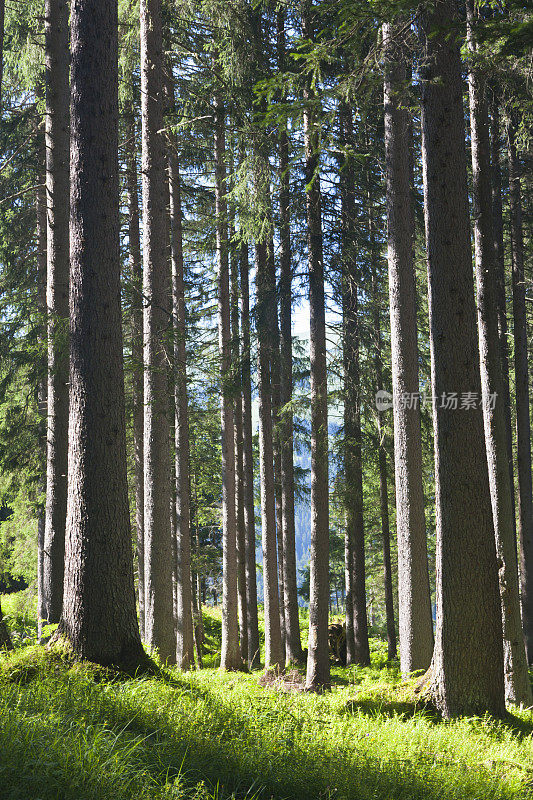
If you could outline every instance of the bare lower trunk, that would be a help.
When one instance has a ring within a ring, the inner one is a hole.
[[[309,272],[311,410],[311,522],[309,632],[306,687],[314,691],[330,686],[330,674],[328,636],[329,566],[329,515],[328,412],[324,280],[321,197],[319,166],[320,127],[316,107],[317,100],[312,87],[308,84],[303,95],[307,103],[304,114],[305,166],[308,258]],[[312,41],[313,25],[310,12],[310,4],[306,2],[303,9],[303,23],[304,35]]]
[[[519,500],[518,513],[520,548],[520,572],[522,619],[528,664],[533,665],[533,524],[531,458],[531,433],[529,403],[529,386],[527,322],[521,199],[520,171],[516,150],[513,123],[508,126],[509,201],[511,240],[514,341],[514,354],[516,410],[518,495]]]
[[[71,255],[70,398],[68,501],[64,605],[59,630],[78,656],[105,665],[114,665],[133,672],[145,662],[136,615],[126,467],[126,448],[120,288],[118,146],[118,78],[117,5],[110,0],[80,0],[72,7],[72,95],[71,210],[70,231]]]
[[[440,0],[421,18],[426,47],[422,99],[423,161],[429,294],[435,455],[437,541],[437,624],[431,688],[435,703],[444,715],[492,713],[498,715],[505,713],[501,614],[496,553],[480,397],[481,389],[472,273],[461,68],[458,42],[446,33],[455,20],[454,0]],[[461,407],[461,398],[478,398],[474,408]],[[457,406],[449,397],[458,397]]]
[[[142,266],[139,221],[139,207],[138,198],[136,130],[133,107],[130,112],[130,120],[126,150],[126,168],[128,215],[128,229],[130,274],[132,285],[131,340],[133,371],[132,381],[133,393],[133,431],[134,453],[135,509],[136,543],[137,549],[138,598],[139,620],[141,638],[144,639],[145,607],[144,562],[144,466],[143,462],[144,408],[143,385],[143,327]]]
[[[488,116],[485,93],[485,83],[476,67],[471,65],[469,75],[470,120],[473,186],[473,209],[481,382],[484,401],[484,426],[496,548],[498,558],[503,634],[505,691],[507,701],[530,706],[533,702],[521,625],[518,575],[515,554],[515,533],[508,459],[504,399],[502,387],[500,342],[498,332],[496,264],[495,260],[490,163]],[[468,43],[471,56],[475,58],[476,48],[475,23],[473,0],[467,0]]]
[[[218,95],[215,99],[215,183],[217,230],[218,292],[218,315],[221,386],[222,469],[223,583],[222,638],[221,668],[226,669],[238,669],[241,665],[239,652],[238,631],[237,551],[236,544],[234,431],[231,392],[231,332],[228,249],[228,222],[225,179],[225,113],[221,99]]]
[[[279,200],[280,228],[279,232],[280,244],[280,391],[281,405],[284,409],[280,425],[283,552],[283,575],[286,663],[300,662],[303,656],[301,644],[298,605],[295,542],[293,437],[293,415],[286,408],[292,397],[293,384],[292,377],[292,281],[290,227],[290,207],[289,144],[286,125],[282,125],[279,144],[279,177],[280,183]],[[284,10],[280,7],[277,18],[278,67],[283,70],[285,62]]]
[[[144,533],[145,591],[145,635],[147,644],[156,649],[164,662],[175,663],[176,645],[173,612],[172,579],[172,555],[170,521],[170,477],[168,375],[167,370],[166,345],[170,314],[167,208],[168,190],[166,181],[165,144],[163,137],[163,66],[161,12],[159,0],[141,0],[141,82],[143,224],[144,364]]]
[[[63,592],[67,482],[68,419],[69,413],[68,366],[69,268],[69,52],[68,3],[64,0],[47,0],[45,7],[46,142],[47,234],[48,374],[47,488],[43,573],[43,595],[46,621],[59,622],[62,608]]]
[[[394,428],[394,447],[398,568],[400,661],[403,674],[428,668],[433,650],[433,628],[431,610],[423,488],[420,414],[415,282],[413,258],[414,242],[414,218],[412,205],[410,151],[412,135],[409,115],[401,95],[408,73],[405,55],[394,46],[394,33],[387,24],[384,28],[386,63],[384,90],[386,176],[387,200],[389,287]]]
[[[253,458],[252,439],[252,412],[250,338],[249,281],[249,269],[248,244],[242,244],[240,254],[241,322],[242,348],[242,369],[241,374],[242,396],[243,450],[243,495],[245,539],[246,598],[247,616],[248,661],[250,668],[258,667],[260,662],[257,601],[255,522]]]
[[[46,303],[47,281],[47,219],[45,175],[45,136],[39,119],[37,129],[40,176],[39,186],[36,192],[36,236],[37,258],[37,275],[38,285],[37,302],[38,312],[42,320],[41,339],[43,350],[42,376],[39,382],[38,391],[38,412],[41,419],[40,444],[42,463],[42,474],[40,482],[40,490],[46,496],[46,471],[47,449],[46,444],[47,422],[47,395],[48,381],[46,336],[47,332],[46,319],[47,308]],[[38,511],[37,524],[37,636],[39,641],[42,636],[42,624],[46,617],[46,606],[44,600],[43,582],[45,522],[45,506],[40,504]]]
[[[186,349],[186,315],[182,234],[182,218],[180,172],[175,138],[171,137],[168,148],[168,162],[170,209],[170,228],[172,275],[172,312],[174,343],[174,355],[175,465],[176,552],[176,582],[177,666],[183,670],[194,667],[194,638],[192,605],[190,498],[190,482],[189,469],[190,455]],[[173,86],[169,80],[169,96],[173,103]]]

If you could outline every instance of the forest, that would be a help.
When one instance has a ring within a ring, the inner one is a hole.
[[[524,0],[0,0],[0,800],[512,800],[533,798],[533,504],[530,359],[533,333],[533,148],[533,4]]]

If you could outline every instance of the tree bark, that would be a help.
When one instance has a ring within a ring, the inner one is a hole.
[[[531,706],[533,699],[529,678],[521,624],[518,576],[515,552],[515,533],[512,503],[512,488],[510,483],[501,363],[500,339],[498,330],[497,277],[495,258],[491,182],[489,129],[485,82],[475,62],[470,64],[469,78],[470,125],[473,186],[473,211],[481,382],[484,401],[483,408],[487,458],[497,556],[498,560],[503,633],[505,693],[506,701]],[[470,56],[474,60],[477,49],[473,0],[467,0],[467,37]]]
[[[221,389],[222,465],[222,485],[223,489],[222,512],[223,540],[223,591],[221,668],[229,670],[241,667],[238,636],[238,604],[235,493],[235,450],[231,385],[231,322],[229,280],[228,237],[228,219],[226,198],[225,139],[225,110],[219,94],[215,98],[215,187],[217,230],[218,297],[218,317]]]
[[[307,232],[309,277],[311,390],[311,526],[309,630],[306,688],[312,690],[319,690],[330,686],[328,632],[329,565],[328,405],[327,386],[324,277],[319,160],[320,128],[317,111],[318,102],[310,80],[304,89],[304,130]],[[303,7],[302,19],[304,36],[313,41],[313,24],[310,11],[310,3],[306,0]]]
[[[0,0],[0,117],[1,117],[3,106],[2,102],[3,96],[2,92],[3,88],[3,53],[4,35],[5,13],[5,0]]]
[[[362,447],[360,400],[361,395],[360,376],[360,322],[358,304],[359,278],[355,253],[355,180],[352,155],[348,155],[341,186],[342,246],[343,271],[342,280],[342,298],[344,353],[344,438],[345,508],[345,550],[348,568],[347,590],[351,590],[352,624],[347,620],[347,663],[366,665],[370,663],[366,601],[366,575],[363,506]],[[351,112],[345,102],[340,114],[341,136],[344,143],[353,146],[353,124]],[[353,628],[353,644],[350,636]]]
[[[256,241],[257,326],[258,348],[259,436],[261,497],[261,516],[263,567],[265,632],[265,667],[282,668],[284,662],[282,650],[278,588],[275,492],[272,405],[272,394],[271,371],[273,338],[272,331],[272,320],[276,305],[275,293],[268,264],[268,247],[266,241]],[[269,192],[269,187],[258,187],[258,194]]]
[[[71,65],[71,205],[70,238],[71,245],[70,400],[68,497],[64,607],[57,634],[67,639],[78,657],[134,671],[147,660],[140,639],[136,613],[126,468],[126,449],[120,287],[118,145],[118,78],[117,5],[111,0],[79,0],[72,6],[71,25],[72,58]]]
[[[127,133],[126,160],[126,169],[128,217],[129,264],[132,285],[131,340],[133,371],[132,379],[133,395],[134,480],[135,484],[135,515],[138,579],[138,598],[139,620],[141,638],[144,639],[145,631],[144,520],[144,441],[143,340],[142,262],[139,224],[140,220],[138,198],[136,130],[133,106],[129,113],[130,119]]]
[[[241,373],[243,436],[243,501],[244,509],[247,626],[248,654],[248,664],[251,669],[259,666],[260,660],[257,602],[256,558],[254,487],[252,432],[251,357],[249,291],[249,259],[247,242],[241,245],[239,262],[240,270],[241,305],[240,313],[242,342],[242,369]]]
[[[390,313],[394,432],[394,446],[398,564],[400,662],[402,674],[429,667],[433,650],[433,637],[423,490],[421,430],[420,419],[415,280],[413,259],[414,241],[414,219],[412,201],[410,152],[412,135],[411,122],[401,94],[408,77],[408,70],[405,56],[394,42],[394,29],[385,24],[383,31],[386,61],[384,88],[385,158],[388,232],[389,298]]]
[[[520,171],[514,138],[515,134],[512,121],[507,127],[508,147],[510,231],[511,237],[512,283],[513,305],[515,389],[516,399],[517,457],[518,492],[518,517],[520,548],[520,572],[522,619],[528,665],[533,665],[533,524],[531,458],[531,433],[529,403],[529,386],[527,324],[521,196]]]
[[[69,9],[66,0],[47,0],[45,6],[46,143],[47,225],[47,295],[48,317],[48,419],[47,442],[47,490],[43,572],[43,595],[47,622],[58,622],[61,614],[63,598],[66,511],[67,503],[67,464],[69,412],[67,321],[69,314],[69,39],[68,19]]]
[[[13,649],[12,641],[6,624],[2,614],[1,603],[0,605],[0,649],[11,650]]]
[[[166,180],[165,145],[163,137],[163,50],[160,0],[141,0],[140,10],[141,34],[142,181],[143,203],[143,224],[144,364],[144,506],[145,578],[145,638],[150,647],[157,649],[163,662],[175,663],[176,645],[173,612],[172,579],[172,553],[170,523],[170,490],[169,413],[166,347],[171,317],[170,313],[167,211],[166,198],[168,194]]]
[[[182,216],[180,174],[175,137],[171,137],[168,147],[168,164],[170,207],[170,230],[172,275],[174,359],[175,445],[175,492],[177,565],[177,666],[184,671],[194,666],[194,633],[192,607],[190,496],[190,478],[189,473],[190,455],[186,344],[187,333],[182,232]],[[174,103],[174,89],[169,78],[168,90],[170,101]]]
[[[437,554],[437,623],[435,648],[432,665],[431,691],[437,706],[446,717],[457,714],[505,714],[501,615],[495,545],[482,416],[479,400],[481,391],[474,299],[467,185],[461,66],[458,39],[449,34],[456,22],[454,0],[439,0],[421,18],[425,49],[422,100],[423,159],[430,316],[436,488]],[[478,403],[468,410],[448,401],[456,393],[456,398],[475,397]]]
[[[293,385],[292,374],[292,281],[290,227],[290,186],[289,163],[289,141],[286,124],[282,123],[279,141],[279,179],[280,183],[279,198],[280,227],[279,231],[280,247],[280,396],[283,413],[280,421],[281,467],[283,559],[283,594],[285,625],[285,658],[287,664],[301,661],[303,657],[301,643],[298,604],[295,540],[294,487],[293,414],[285,408],[292,398]],[[285,69],[285,11],[280,7],[277,13],[277,33],[278,67],[281,72]]]

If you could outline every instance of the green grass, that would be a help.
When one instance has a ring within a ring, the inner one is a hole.
[[[213,668],[188,674],[166,671],[161,678],[114,681],[101,669],[69,662],[56,652],[48,653],[38,646],[25,646],[0,659],[0,798],[12,800],[137,800],[171,798],[209,800],[230,798],[364,800],[502,800],[533,797],[533,713],[515,711],[504,723],[487,717],[444,721],[409,701],[395,665],[387,665],[384,644],[373,640],[371,668],[333,668],[334,689],[324,696],[279,691],[259,685],[260,674],[223,674]],[[205,623],[214,661],[220,630],[220,616],[207,614]]]

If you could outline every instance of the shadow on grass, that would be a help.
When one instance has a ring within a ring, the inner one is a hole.
[[[437,723],[442,721],[442,717],[440,713],[426,704],[407,701],[394,701],[386,698],[375,697],[371,698],[366,698],[349,700],[342,709],[343,713],[352,714],[357,714],[372,717],[399,717],[402,719],[414,718],[415,714],[423,715],[425,719],[433,723]]]

